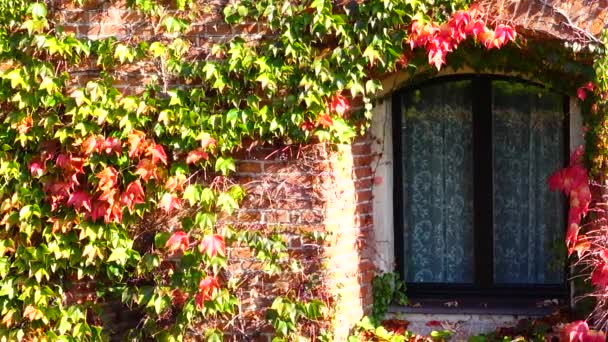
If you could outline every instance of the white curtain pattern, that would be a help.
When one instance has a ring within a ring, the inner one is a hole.
[[[546,284],[563,282],[564,264],[560,259],[558,250],[563,244],[563,232],[565,225],[564,199],[560,193],[548,191],[547,178],[555,170],[562,168],[565,164],[562,97],[534,86],[504,81],[493,81],[493,195],[494,237],[494,283],[515,284]]]
[[[411,92],[406,100],[409,105],[402,121],[402,150],[405,236],[405,256],[407,275],[406,280],[414,282],[467,283],[473,282],[473,161],[471,95],[471,81],[460,81],[428,86],[419,91]]]
[[[404,265],[407,282],[472,284],[475,278],[474,229],[474,211],[483,209],[474,207],[474,187],[484,186],[489,189],[488,185],[476,184],[473,175],[473,102],[478,94],[474,94],[471,80],[430,83],[416,90],[404,92],[404,105],[401,121],[401,150],[404,222]],[[486,227],[493,230],[494,272],[494,285],[559,284],[563,282],[564,260],[562,250],[565,221],[565,208],[563,196],[558,193],[549,191],[546,180],[549,174],[565,164],[565,147],[563,101],[561,96],[527,83],[493,80],[492,85],[492,108],[486,111],[492,116],[491,138],[493,160],[475,162],[488,164],[492,171],[492,196],[493,226]]]

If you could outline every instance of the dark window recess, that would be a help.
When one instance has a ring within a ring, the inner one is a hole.
[[[568,98],[536,84],[510,78],[483,76],[457,76],[438,79],[407,88],[394,96],[395,186],[396,257],[399,271],[407,283],[410,296],[447,295],[499,296],[504,294],[536,297],[563,296],[567,293],[566,285],[565,250],[563,245],[566,216],[565,198],[560,193],[549,191],[546,180],[553,171],[564,166],[568,156]]]

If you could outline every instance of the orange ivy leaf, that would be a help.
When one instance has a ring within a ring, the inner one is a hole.
[[[118,223],[122,222],[122,211],[123,207],[122,206],[118,201],[114,201],[114,203],[110,205],[110,207],[106,212],[106,213],[104,217],[104,221],[107,223],[115,222]]]
[[[216,145],[216,140],[209,135],[208,133],[204,133],[200,135],[198,139],[200,139],[201,143],[201,148],[205,149],[205,148]]]
[[[33,121],[31,116],[27,116],[16,126],[17,130],[20,134],[25,134],[31,129],[33,125]]]
[[[2,319],[2,324],[3,324],[8,328],[10,328],[15,322],[14,323],[14,318],[15,312],[12,310],[10,310]]]
[[[209,235],[204,237],[201,241],[199,245],[199,251],[202,253],[207,253],[211,258],[218,254],[225,256],[225,241],[222,236],[217,234],[212,234],[214,235]]]
[[[145,133],[137,130],[133,130],[127,137],[129,145],[129,157],[133,158],[138,156],[146,150]]]
[[[100,143],[104,142],[103,141],[103,137],[95,135],[90,135],[81,145],[81,152],[85,154],[85,155],[89,155],[94,152],[99,150]]]
[[[156,167],[151,160],[146,158],[139,161],[139,162],[136,169],[135,174],[139,175],[145,182],[149,181],[151,179],[158,179],[159,177],[157,173],[157,169]]]
[[[327,128],[333,126],[333,121],[330,115],[326,113],[324,113],[320,115],[317,121],[317,126],[321,125],[325,128]]]
[[[117,183],[118,173],[114,168],[110,166],[111,167],[105,167],[103,170],[96,174],[96,176],[99,180],[98,187],[99,190],[104,193],[109,192],[115,187]]]
[[[146,156],[150,156],[152,159],[152,163],[157,165],[158,161],[159,161],[166,165],[167,165],[167,158],[166,154],[162,145],[154,144],[150,146],[149,146],[146,152]]]
[[[173,192],[176,191],[183,191],[183,186],[186,180],[186,179],[185,175],[180,174],[175,176],[168,178],[165,184],[165,189],[166,189]]]

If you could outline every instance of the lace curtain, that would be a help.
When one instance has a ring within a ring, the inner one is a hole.
[[[474,279],[473,132],[472,102],[473,98],[471,80],[433,84],[405,94],[402,124],[402,165],[404,224],[405,273],[407,282],[455,283],[472,283]],[[563,281],[563,264],[555,247],[562,244],[565,215],[563,198],[556,192],[549,192],[546,180],[550,172],[564,165],[564,138],[562,101],[560,97],[533,86],[503,81],[493,81],[493,88],[493,161],[479,161],[493,164],[493,212],[494,230],[494,280],[496,284],[536,284],[559,283]]]
[[[563,281],[564,266],[558,257],[560,248],[563,244],[563,232],[565,225],[565,220],[563,196],[558,192],[550,192],[547,185],[548,174],[564,166],[565,155],[562,100],[560,96],[532,86],[504,81],[493,81],[493,171],[494,256],[494,281],[498,284],[538,284],[559,283]]]
[[[403,179],[405,239],[406,280],[412,282],[433,282],[470,283],[473,279],[473,162],[471,96],[470,81],[463,81],[434,85],[409,93],[405,103],[410,105],[404,113],[402,124],[402,145]]]

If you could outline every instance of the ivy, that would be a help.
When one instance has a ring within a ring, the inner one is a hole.
[[[399,70],[426,77],[447,64],[465,64],[483,69],[516,68],[533,73],[538,67],[490,64],[516,51],[527,51],[535,62],[550,55],[557,58],[541,65],[575,75],[573,83],[586,78],[588,70],[559,53],[533,52],[538,47],[517,39],[514,29],[504,25],[489,28],[476,9],[465,10],[468,0],[369,0],[340,7],[329,0],[286,2],[270,0],[237,2],[222,9],[226,23],[259,22],[267,38],[254,44],[240,36],[204,51],[206,58],[190,54],[193,47],[186,37],[193,21],[204,11],[195,1],[129,0],[128,5],[156,27],[157,37],[152,41],[110,38],[91,40],[65,33],[55,20],[54,10],[41,1],[7,0],[0,2],[0,194],[0,337],[5,340],[95,341],[105,339],[109,333],[100,318],[101,304],[117,298],[142,315],[141,325],[128,336],[136,339],[183,340],[184,334],[197,335],[196,326],[206,326],[200,337],[215,342],[243,315],[237,292],[246,282],[231,268],[235,266],[229,250],[247,249],[261,265],[260,271],[269,276],[292,273],[307,291],[290,288],[278,296],[264,314],[280,340],[307,334],[311,326],[330,320],[331,302],[316,283],[304,280],[305,266],[292,259],[281,234],[274,232],[252,232],[220,223],[235,211],[246,194],[230,177],[237,167],[230,155],[251,141],[265,143],[348,142],[368,129],[374,95],[381,90],[380,76]],[[155,70],[141,92],[119,90],[120,71],[135,67]],[[73,300],[78,282],[95,281],[95,298],[91,301]],[[99,73],[79,83],[77,75],[83,64],[98,67]],[[604,137],[599,123],[589,136]],[[73,6],[84,6],[84,0],[74,0]],[[461,54],[457,46],[465,46],[468,54]],[[600,61],[595,69],[604,75]]]

